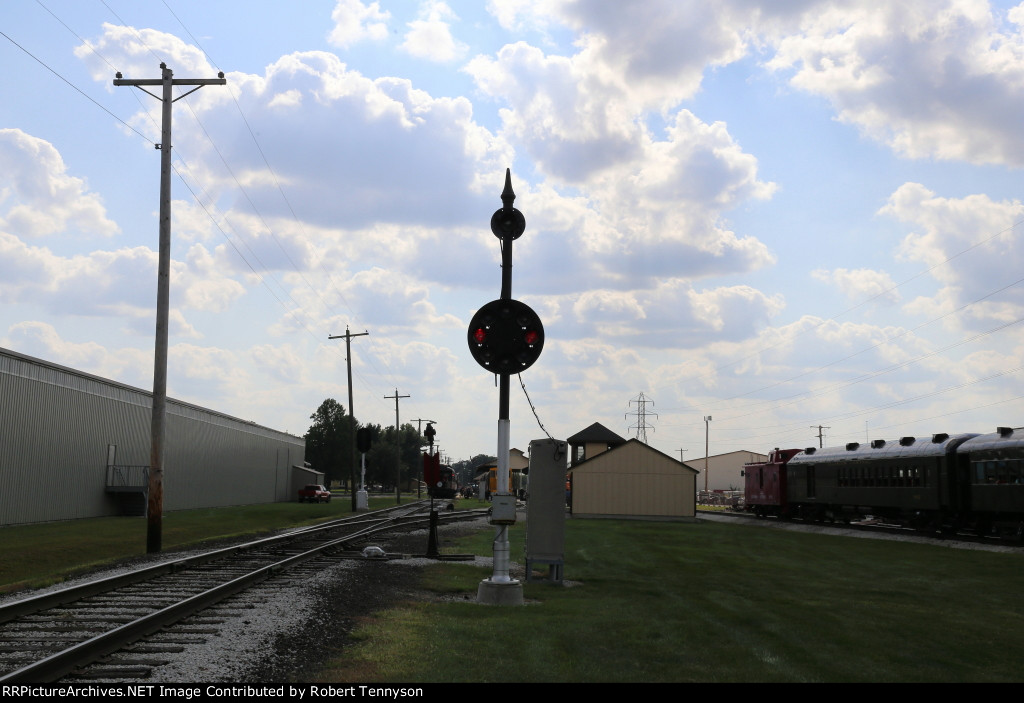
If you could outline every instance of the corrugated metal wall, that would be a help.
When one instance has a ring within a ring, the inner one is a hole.
[[[742,490],[744,486],[744,479],[741,474],[745,463],[767,461],[767,455],[748,451],[735,451],[727,453],[708,457],[708,490],[728,490],[735,489]],[[704,467],[704,457],[686,460],[686,465],[703,472]],[[702,473],[698,478],[698,490],[704,490],[705,478]]]
[[[148,465],[150,448],[151,393],[0,348],[0,525],[112,515],[120,513],[117,501],[105,491],[108,445],[115,445],[116,465]],[[282,501],[290,499],[290,467],[304,461],[304,439],[185,403],[169,400],[164,481],[164,510]]]

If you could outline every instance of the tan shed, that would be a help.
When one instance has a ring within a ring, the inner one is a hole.
[[[571,497],[572,515],[576,517],[592,517],[678,520],[695,519],[696,470],[634,438],[621,445],[607,450],[570,468],[572,493]]]

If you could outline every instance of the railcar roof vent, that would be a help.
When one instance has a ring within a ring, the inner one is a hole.
[[[937,433],[932,435],[932,443],[941,443],[946,441],[949,437],[948,433]]]
[[[887,441],[880,439],[871,441],[871,448],[876,449],[884,447]]]
[[[1013,433],[1013,428],[1007,427],[997,427],[998,434],[1002,437],[1010,437]]]
[[[911,436],[905,436],[900,439],[898,443],[902,446],[909,446],[913,445],[915,441],[915,437]]]
[[[850,442],[852,443],[847,443],[845,447],[847,451],[853,451],[857,450],[860,446],[858,442]]]
[[[804,449],[805,454],[810,455],[814,454],[816,452],[816,448],[812,447],[808,447]]]

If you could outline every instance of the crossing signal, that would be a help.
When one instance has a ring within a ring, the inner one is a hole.
[[[537,360],[543,348],[544,340],[544,329],[539,317],[528,305],[517,300],[499,299],[487,303],[473,316],[468,329],[468,344],[474,359],[485,369],[496,374],[513,374],[526,370]]]

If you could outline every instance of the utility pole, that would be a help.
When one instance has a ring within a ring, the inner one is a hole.
[[[351,495],[351,509],[354,514],[357,509],[356,483],[355,479],[356,473],[355,469],[356,459],[356,423],[353,406],[353,397],[351,343],[351,337],[367,336],[369,332],[351,334],[347,324],[345,335],[329,336],[329,339],[345,338],[346,344],[347,377],[348,385],[348,401],[352,427],[351,446],[350,481]]]
[[[819,448],[823,448],[823,429],[832,429],[829,427],[824,427],[820,425],[815,426],[810,426],[811,430],[817,427],[818,431],[819,444]]]
[[[408,395],[399,395],[396,387],[394,396],[385,396],[385,399],[389,399],[394,398],[395,402],[395,412],[396,416],[395,425],[395,436],[397,452],[396,453],[396,504],[400,504],[400,473],[401,451],[401,446],[399,434],[399,399],[412,397]]]
[[[684,463],[683,453],[686,451],[688,450],[684,449],[681,448],[677,450],[680,452],[680,463]]]
[[[438,424],[436,420],[422,419],[411,420],[418,423],[417,427],[419,435],[422,435],[422,422],[427,422],[431,424]]]
[[[641,392],[638,397],[629,401],[630,405],[637,402],[639,409],[635,412],[627,413],[626,417],[632,415],[637,416],[638,420],[634,425],[630,425],[629,429],[636,427],[637,431],[636,438],[647,445],[647,440],[646,431],[649,426],[646,421],[647,412],[646,409],[646,404],[654,404],[654,401],[645,398],[643,393]],[[658,413],[649,413],[656,417]],[[651,426],[652,431],[655,429]]]
[[[154,145],[161,153],[157,311],[154,365],[154,383],[151,428],[151,453],[148,483],[147,523],[147,553],[159,553],[162,546],[163,474],[165,453],[164,442],[166,431],[166,398],[171,230],[171,190],[170,181],[171,165],[172,103],[206,85],[226,85],[223,71],[214,79],[172,79],[173,72],[161,63],[162,77],[158,79],[122,79],[122,74],[117,71],[113,85],[118,86],[134,86],[162,102],[162,124],[161,143]],[[177,98],[172,97],[173,85],[197,86]],[[141,86],[162,86],[162,97],[146,90]]]

